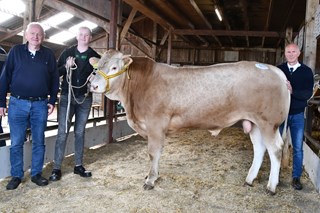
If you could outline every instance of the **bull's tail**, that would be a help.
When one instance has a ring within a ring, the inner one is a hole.
[[[283,145],[282,154],[282,159],[281,164],[283,168],[287,168],[289,164],[289,140],[291,139],[289,134],[288,133],[288,127],[287,129],[288,123],[288,117],[290,116],[287,116],[285,120],[284,125],[283,131],[281,136],[284,143]],[[288,112],[291,100],[291,90],[290,92],[288,88],[289,93],[288,94]],[[289,114],[289,112],[287,113]]]
[[[289,144],[288,139],[289,141],[287,127],[288,120],[286,117],[284,124],[284,126],[283,131],[281,136],[284,143],[283,145],[282,154],[282,159],[281,164],[283,168],[287,168],[289,164]]]

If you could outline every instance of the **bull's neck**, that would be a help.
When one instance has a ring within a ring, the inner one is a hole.
[[[110,79],[110,90],[105,94],[109,99],[114,100],[120,100],[118,101],[123,102],[125,101],[124,97],[127,95],[123,93],[127,90],[126,87],[126,86],[130,80],[128,80],[125,73],[124,73],[112,79]]]

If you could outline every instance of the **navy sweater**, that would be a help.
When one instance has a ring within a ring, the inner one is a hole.
[[[289,113],[291,115],[300,113],[304,111],[306,106],[307,106],[307,101],[311,98],[313,91],[314,79],[312,69],[307,66],[306,65],[301,63],[301,66],[299,67],[291,74],[290,73],[287,63],[282,64],[277,67],[279,68],[283,71],[287,78],[289,80],[292,87],[291,101]]]
[[[55,56],[51,50],[41,45],[40,49],[36,53],[34,57],[28,50],[28,43],[14,46],[9,52],[0,77],[0,107],[6,107],[6,96],[8,92],[12,93],[19,96],[30,97],[45,97],[50,95],[49,103],[54,105],[57,98],[57,94],[59,89],[59,74],[57,68]]]

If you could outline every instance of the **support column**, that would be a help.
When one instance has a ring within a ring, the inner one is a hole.
[[[118,13],[120,5],[120,0],[111,0],[111,8],[110,6],[111,12],[110,26],[109,43],[109,49],[118,49],[118,34],[117,29],[118,17]],[[107,113],[108,123],[108,131],[109,135],[108,139],[108,143],[112,143],[113,141],[113,128],[114,108],[114,101],[113,101],[108,98],[106,98]]]
[[[172,44],[172,33],[170,29],[168,40],[167,56],[167,64],[169,64],[170,66],[171,62],[171,58]]]
[[[314,71],[316,65],[316,61],[317,41],[314,33],[315,23],[315,17],[316,11],[319,6],[319,0],[307,0],[306,5],[305,29],[305,33],[303,49],[303,62],[308,66]],[[313,151],[307,143],[308,137],[304,138],[305,142],[304,144],[303,142],[304,156],[303,162],[305,171],[307,172],[310,179],[314,185],[316,191],[320,193],[320,159],[318,155]],[[312,113],[309,106],[306,112],[307,117],[305,121],[306,128],[305,129],[307,136],[311,128],[311,123],[310,121],[312,117]]]
[[[313,32],[314,32],[314,16],[316,12],[316,10],[319,4],[319,0],[307,0],[306,7],[306,11],[305,24],[306,22],[305,29],[305,36],[303,52],[304,53],[303,58],[303,62],[313,70],[315,69],[316,61],[317,40],[316,39]]]

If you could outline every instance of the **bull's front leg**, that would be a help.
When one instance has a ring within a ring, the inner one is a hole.
[[[149,172],[146,178],[146,179],[145,183],[143,187],[145,190],[149,190],[154,188],[155,181],[158,179],[159,173],[159,162],[163,146],[164,138],[164,136],[158,137],[152,137],[148,136],[148,152],[151,163]]]

